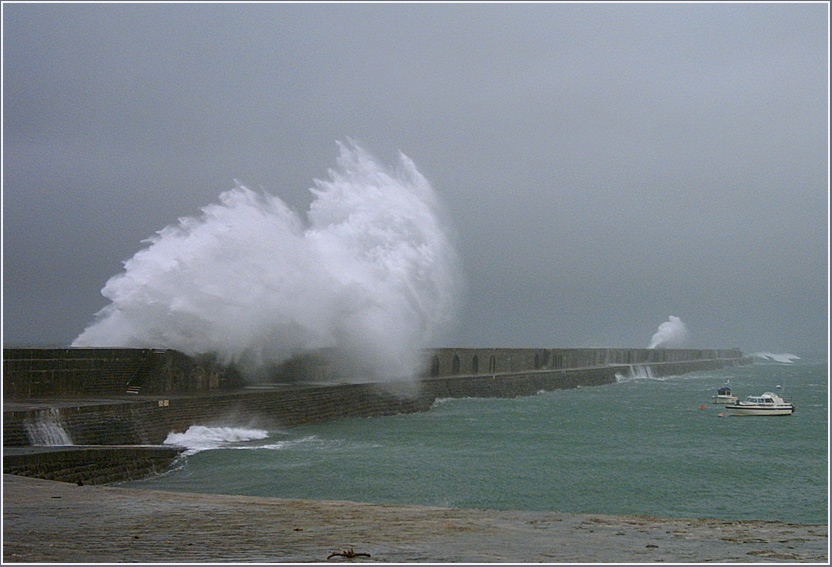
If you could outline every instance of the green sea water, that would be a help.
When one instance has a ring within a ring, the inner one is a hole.
[[[429,412],[379,418],[356,418],[275,431],[229,424],[206,424],[170,441],[193,447],[172,472],[128,486],[193,492],[496,509],[546,510],[573,513],[633,514],[678,517],[765,520],[818,524],[828,524],[828,361],[802,358],[791,364],[763,364],[654,379],[624,379],[612,385],[555,391],[517,399],[440,399]],[[710,399],[727,381],[739,397],[777,390],[797,407],[795,414],[784,417],[724,417],[724,409]]]

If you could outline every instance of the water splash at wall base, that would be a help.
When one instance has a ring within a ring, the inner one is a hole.
[[[73,445],[72,439],[64,428],[61,422],[60,410],[56,408],[51,408],[38,411],[35,420],[25,424],[26,432],[31,445],[36,446],[66,446]]]

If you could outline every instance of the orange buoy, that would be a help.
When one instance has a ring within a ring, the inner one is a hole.
[[[705,404],[701,404],[699,409],[701,410],[705,410],[706,408]]]

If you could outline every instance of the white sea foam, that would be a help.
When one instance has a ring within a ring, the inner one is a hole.
[[[37,411],[33,421],[26,421],[25,426],[26,432],[31,444],[35,446],[62,446],[73,445],[72,439],[63,426],[61,420],[60,411],[56,408],[49,408],[49,409]]]
[[[626,372],[619,372],[615,373],[615,378],[618,383],[627,382],[637,380],[643,380],[666,381],[669,376],[660,376],[658,377],[653,375],[652,368],[648,365],[629,365]]]
[[[264,430],[235,427],[211,427],[199,425],[192,425],[183,433],[170,432],[163,444],[187,448],[191,452],[214,449],[232,444],[255,440],[268,439],[268,432]]]
[[[663,348],[681,348],[687,343],[690,333],[684,322],[678,317],[671,315],[668,320],[660,325],[656,333],[652,337],[648,349]]]
[[[787,364],[792,364],[796,360],[801,359],[797,355],[785,353],[781,354],[776,354],[768,352],[758,352],[752,354],[752,356],[762,359],[766,361]]]
[[[109,279],[101,293],[113,302],[95,315],[95,321],[73,342],[75,346],[166,347],[192,354],[213,353],[251,373],[269,364],[278,363],[297,353],[331,346],[345,353],[367,378],[396,381],[411,379],[421,371],[421,349],[439,342],[455,317],[460,283],[456,253],[448,235],[434,191],[409,158],[401,154],[398,167],[388,170],[355,144],[339,144],[338,168],[329,172],[330,180],[315,180],[314,197],[305,220],[276,196],[240,185],[219,195],[219,203],[205,206],[200,217],[185,217],[145,241],[149,245],[124,263],[125,271]]]

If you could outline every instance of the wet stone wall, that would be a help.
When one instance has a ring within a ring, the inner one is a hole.
[[[532,395],[544,391],[615,383],[617,373],[627,372],[627,366],[612,366],[593,368],[531,371],[500,375],[452,376],[425,379],[413,391],[393,393],[376,384],[356,384],[281,386],[238,390],[234,392],[172,397],[143,397],[122,402],[73,405],[67,400],[58,408],[4,411],[4,447],[33,445],[32,431],[37,428],[58,427],[76,445],[107,445],[162,444],[170,432],[183,432],[192,425],[227,426],[287,427],[350,417],[371,417],[427,411],[437,399],[464,397],[515,397]],[[650,365],[655,376],[718,368],[734,362],[729,360],[666,363]]]
[[[164,472],[179,455],[181,451],[175,448],[161,447],[67,447],[39,451],[35,449],[16,452],[4,452],[3,465],[3,474],[12,474],[65,482],[88,484],[103,484],[138,479]]]

